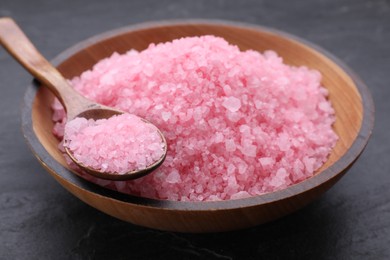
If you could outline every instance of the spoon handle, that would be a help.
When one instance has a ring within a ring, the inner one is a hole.
[[[92,102],[82,96],[71,87],[67,81],[53,65],[42,56],[12,18],[5,17],[0,19],[0,42],[7,51],[28,71],[37,79],[52,91],[64,106],[68,114],[68,118],[72,118],[80,108],[89,107]]]

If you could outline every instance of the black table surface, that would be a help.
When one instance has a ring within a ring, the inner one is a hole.
[[[12,16],[47,58],[51,59],[66,48],[93,35],[112,29],[145,21],[180,18],[196,18],[219,19],[245,22],[273,27],[302,37],[323,47],[348,64],[365,82],[372,92],[376,109],[376,125],[371,139],[362,156],[342,180],[318,200],[300,211],[276,221],[249,229],[232,232],[208,234],[186,234],[158,231],[129,224],[108,216],[85,204],[62,188],[41,166],[31,153],[20,130],[20,105],[25,89],[32,78],[4,50],[0,49],[0,232],[0,259],[341,259],[390,259],[390,119],[390,0],[355,0],[243,1],[198,1],[104,0],[88,1],[66,0],[0,0],[0,16]]]

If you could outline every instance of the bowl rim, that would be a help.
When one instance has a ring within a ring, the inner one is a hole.
[[[201,25],[230,26],[261,31],[287,38],[307,46],[323,55],[339,66],[354,82],[362,99],[363,113],[362,123],[357,136],[346,153],[333,164],[319,174],[313,176],[308,179],[278,191],[241,199],[218,201],[204,201],[200,202],[163,200],[146,198],[117,192],[87,181],[76,175],[56,161],[45,149],[34,132],[32,121],[32,108],[39,86],[34,79],[27,88],[21,109],[21,126],[24,137],[33,153],[44,168],[64,181],[83,190],[109,199],[140,206],[169,210],[203,211],[218,210],[225,210],[250,207],[266,204],[296,196],[306,191],[314,188],[337,176],[350,167],[363,151],[372,133],[374,125],[374,103],[369,89],[363,82],[349,67],[336,57],[319,46],[292,34],[269,27],[246,23],[212,19],[175,19],[169,20],[144,22],[126,26],[104,32],[88,38],[59,53],[51,62],[56,66],[72,55],[92,44],[127,32],[150,28],[179,25]]]

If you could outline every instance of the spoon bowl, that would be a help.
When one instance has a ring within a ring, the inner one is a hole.
[[[164,144],[164,152],[162,156],[156,161],[146,167],[148,168],[130,171],[124,174],[108,174],[104,172],[99,171],[85,165],[77,160],[74,156],[72,152],[68,147],[64,147],[65,150],[70,159],[74,162],[81,168],[89,174],[99,178],[108,180],[121,181],[130,180],[142,177],[148,174],[160,166],[164,161],[166,157],[167,149],[166,139],[161,131],[157,129],[159,135],[161,139]],[[79,117],[96,120],[102,119],[106,119],[116,115],[120,115],[126,112],[99,105],[83,111],[74,118]],[[142,118],[142,121],[146,124],[153,124],[147,120]]]
[[[38,51],[26,36],[12,18],[0,18],[0,42],[4,47],[21,65],[55,94],[66,110],[67,116],[67,122],[79,117],[96,120],[110,118],[115,115],[119,115],[125,112],[98,104],[84,97],[72,88],[72,87],[56,68],[47,61]],[[161,165],[165,158],[167,151],[167,143],[161,131],[157,128],[155,128],[161,138],[161,142],[163,145],[163,153],[161,157],[145,168],[132,170],[123,174],[103,172],[85,165],[77,160],[70,149],[64,147],[67,154],[71,159],[75,163],[82,169],[88,173],[96,177],[109,180],[128,180],[141,177],[149,173]],[[148,120],[142,119],[145,124],[152,124]]]

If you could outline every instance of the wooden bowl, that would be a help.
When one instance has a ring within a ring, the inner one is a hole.
[[[319,70],[323,76],[323,84],[330,92],[330,99],[336,112],[336,121],[334,128],[340,138],[324,166],[311,178],[280,191],[244,199],[215,202],[180,202],[149,199],[132,196],[105,189],[82,179],[70,171],[57,147],[58,141],[52,134],[51,110],[50,105],[54,96],[44,88],[37,87],[34,83],[29,86],[26,93],[22,113],[22,125],[25,136],[32,150],[45,169],[66,189],[86,203],[114,217],[139,225],[157,229],[184,232],[213,232],[240,229],[256,225],[282,217],[308,204],[336,183],[360,155],[368,141],[373,127],[374,117],[373,101],[367,88],[357,76],[340,61],[325,51],[297,37],[278,31],[262,27],[237,23],[214,21],[192,20],[185,21],[150,23],[126,27],[96,36],[78,44],[62,53],[53,61],[66,78],[71,78],[90,68],[101,59],[111,55],[115,51],[121,53],[133,48],[139,50],[145,49],[150,43],[170,41],[176,38],[209,34],[223,37],[229,42],[239,46],[241,50],[252,49],[260,51],[272,49],[284,58],[285,62],[292,65],[304,65]]]

